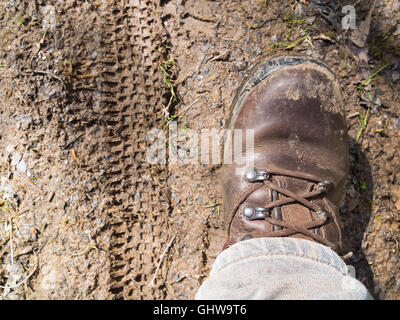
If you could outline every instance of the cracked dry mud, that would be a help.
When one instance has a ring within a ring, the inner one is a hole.
[[[275,53],[292,51],[305,53],[324,61],[339,77],[344,93],[348,121],[351,167],[341,217],[344,222],[345,246],[354,253],[349,262],[355,266],[359,278],[378,299],[400,299],[399,246],[400,180],[399,169],[400,117],[399,6],[397,1],[378,1],[372,14],[369,38],[362,49],[356,46],[355,35],[340,28],[341,8],[347,3],[336,1],[290,1],[194,1],[172,0],[24,1],[0,1],[0,139],[2,147],[0,153],[0,292],[3,299],[191,299],[208,274],[224,240],[224,225],[221,218],[220,165],[172,163],[153,166],[146,163],[146,133],[154,127],[166,131],[166,123],[173,119],[183,134],[195,129],[224,129],[235,90],[256,62]],[[372,1],[353,1],[356,5],[357,23],[366,18]],[[369,109],[366,127],[358,140],[360,113],[364,115]],[[386,65],[374,80],[365,82],[376,70]],[[177,95],[175,102],[169,84]],[[185,144],[182,140],[178,145],[183,151]],[[159,259],[166,250],[158,270]]]

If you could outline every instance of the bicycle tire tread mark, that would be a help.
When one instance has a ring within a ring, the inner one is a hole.
[[[110,276],[110,292],[113,298],[133,299],[162,298],[166,296],[160,288],[162,280],[160,275],[154,286],[149,286],[159,256],[168,241],[168,232],[169,200],[166,182],[168,174],[166,166],[152,166],[145,163],[146,149],[146,133],[161,121],[161,113],[167,90],[159,68],[161,56],[157,49],[165,38],[161,22],[156,13],[157,3],[150,1],[129,0],[121,1],[114,0],[106,3],[103,20],[105,30],[103,43],[102,100],[103,114],[106,125],[107,144],[110,151],[108,174],[108,195],[110,199],[108,210],[111,232],[109,249],[112,257]]]

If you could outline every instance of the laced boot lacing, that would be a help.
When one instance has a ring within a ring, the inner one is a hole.
[[[279,171],[270,172],[252,169],[246,175],[246,180],[252,184],[243,190],[233,202],[233,205],[229,216],[233,218],[235,213],[246,199],[254,192],[264,186],[287,197],[278,200],[272,201],[262,208],[250,206],[243,207],[243,217],[249,220],[264,220],[272,225],[280,227],[284,229],[266,233],[264,237],[281,237],[290,236],[296,234],[302,234],[324,245],[335,248],[336,246],[316,232],[317,228],[321,227],[329,222],[335,214],[335,207],[324,195],[329,191],[333,184],[329,182],[318,182],[312,177],[306,174],[287,172],[283,170]],[[296,202],[299,203],[316,213],[317,219],[306,223],[300,226],[296,225],[271,217],[271,209]],[[310,182],[303,193],[297,194],[276,185],[270,179],[272,175],[286,176],[290,177],[303,179]],[[307,199],[322,195],[323,208],[312,202]],[[227,247],[231,244],[227,243],[224,247]]]

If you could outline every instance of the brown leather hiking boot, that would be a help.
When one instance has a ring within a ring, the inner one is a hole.
[[[254,129],[254,166],[245,168],[245,174],[241,176],[236,174],[238,165],[223,164],[224,215],[228,236],[224,249],[237,242],[255,237],[293,237],[311,240],[333,248],[339,252],[341,247],[341,228],[337,217],[339,204],[343,195],[345,181],[348,171],[348,156],[347,133],[340,87],[332,72],[321,62],[309,57],[284,55],[273,57],[255,67],[248,79],[240,88],[232,105],[230,129]],[[241,149],[245,150],[244,142]]]

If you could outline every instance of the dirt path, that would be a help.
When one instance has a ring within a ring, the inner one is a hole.
[[[121,299],[191,299],[206,276],[222,246],[224,233],[218,164],[185,164],[187,143],[191,130],[224,129],[235,90],[257,60],[281,51],[295,51],[305,53],[325,61],[339,77],[345,94],[352,164],[342,211],[346,248],[354,253],[350,261],[356,268],[359,277],[377,298],[398,300],[400,290],[399,263],[400,161],[399,157],[400,123],[399,7],[396,1],[378,1],[371,15],[369,38],[365,42],[362,35],[340,28],[341,9],[346,3],[327,1],[299,2],[257,1],[138,1],[20,1],[0,1],[0,113],[1,161],[0,184],[0,280],[2,299]],[[185,141],[178,141],[177,150],[185,155],[176,163],[153,165],[146,163],[147,133],[152,129],[161,129],[166,134],[176,125]],[[356,1],[357,23],[368,18],[368,11],[373,1]],[[368,116],[363,131],[360,122],[368,110]],[[377,78],[367,80],[378,70]]]

